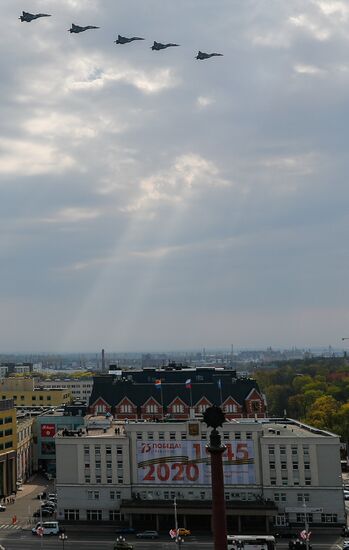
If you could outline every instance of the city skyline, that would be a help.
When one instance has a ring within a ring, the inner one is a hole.
[[[125,4],[103,1],[33,0],[29,7],[17,1],[4,0],[2,8],[3,29],[1,35],[0,225],[0,350],[70,352],[104,348],[119,350],[195,349],[227,347],[232,340],[240,348],[344,347],[340,339],[349,334],[349,311],[346,303],[348,263],[347,244],[347,135],[349,64],[347,60],[349,8],[343,1],[314,0],[305,5],[299,0],[290,3],[224,0],[219,4],[181,0],[176,3],[132,0]],[[52,15],[29,23],[18,20],[23,9]],[[73,23],[101,27],[78,35],[66,32]],[[153,41],[178,43],[179,47],[152,52]],[[129,44],[113,44],[118,35],[146,38]],[[204,61],[195,60],[198,50],[224,54]]]

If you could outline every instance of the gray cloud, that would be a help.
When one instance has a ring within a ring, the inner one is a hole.
[[[348,324],[347,293],[347,242],[348,104],[349,64],[347,60],[349,10],[345,1],[280,2],[276,0],[222,0],[218,5],[206,0],[169,2],[131,0],[126,3],[66,0],[33,0],[29,10],[51,12],[53,17],[26,24],[17,19],[24,6],[17,1],[4,0],[0,66],[0,172],[1,348],[5,350],[91,350],[103,347],[116,350],[229,345],[232,340],[238,345],[337,345]],[[123,46],[112,44],[118,34],[144,36],[146,41]],[[75,36],[66,32],[72,22],[83,25],[94,24],[102,28]],[[149,50],[153,40],[178,42],[182,46],[157,53]],[[224,57],[201,62],[193,60],[197,50],[222,52]]]

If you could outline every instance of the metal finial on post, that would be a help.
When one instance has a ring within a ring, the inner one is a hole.
[[[207,408],[203,415],[203,420],[207,426],[213,428],[210,434],[210,438],[209,443],[206,447],[211,456],[212,499],[212,517],[214,541],[214,550],[227,550],[227,535],[226,512],[224,490],[224,480],[222,454],[226,451],[226,447],[221,443],[221,436],[217,429],[222,426],[225,420],[225,416],[220,407],[214,406]]]

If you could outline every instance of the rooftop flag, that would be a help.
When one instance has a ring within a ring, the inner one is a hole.
[[[185,383],[186,389],[191,389],[192,385],[191,387],[191,379],[187,379]]]
[[[161,389],[161,380],[159,379],[158,378],[155,382],[155,386],[157,389]]]

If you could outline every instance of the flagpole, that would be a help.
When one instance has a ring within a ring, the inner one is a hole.
[[[190,406],[192,409],[192,386],[190,382]]]
[[[164,420],[164,410],[163,399],[163,395],[162,382],[160,386],[161,398],[162,414],[162,420]]]
[[[220,407],[223,403],[222,390],[222,386],[221,379],[219,379],[219,384],[218,384],[220,392],[220,400],[221,402]]]

